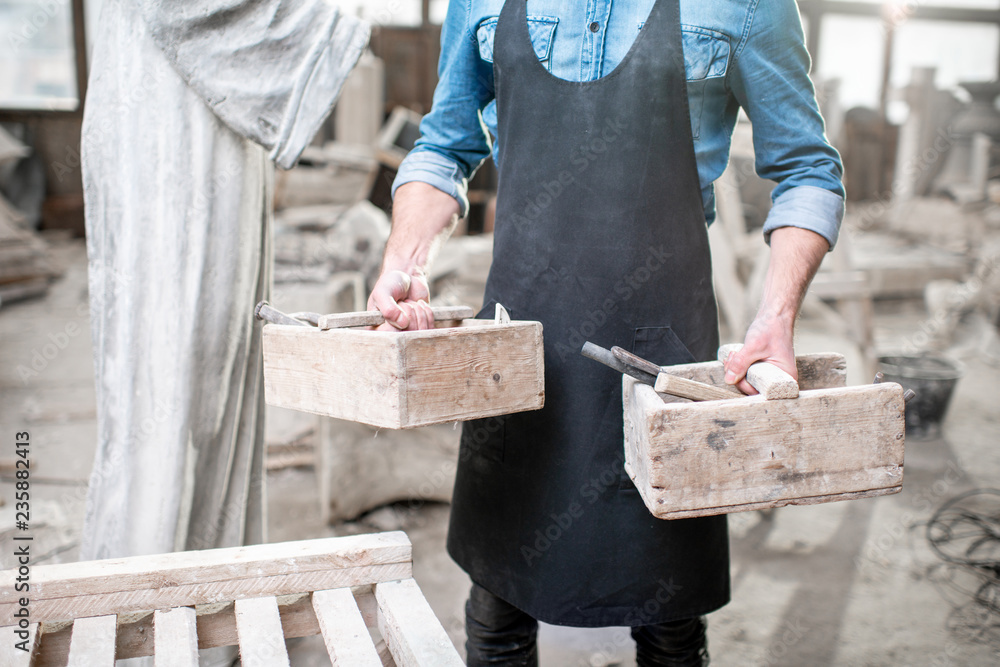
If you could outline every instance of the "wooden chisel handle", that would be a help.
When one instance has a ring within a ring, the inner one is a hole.
[[[331,314],[320,317],[318,326],[322,330],[350,327],[365,326],[378,326],[386,322],[384,317],[378,310],[365,311]],[[434,307],[432,310],[435,321],[460,320],[474,317],[475,313],[472,308],[465,306],[449,306],[447,307]]]
[[[748,383],[752,386],[767,400],[797,398],[799,394],[799,387],[795,379],[783,370],[772,364],[765,362],[758,362],[751,365],[747,371],[746,376]],[[730,355],[742,349],[743,344],[728,344],[720,347],[718,351],[718,360],[724,363]]]

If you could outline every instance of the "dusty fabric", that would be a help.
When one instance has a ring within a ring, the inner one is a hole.
[[[98,449],[88,493],[81,559],[105,558],[254,543],[264,541],[263,401],[259,327],[252,320],[253,305],[268,294],[270,282],[269,230],[274,162],[291,166],[333,105],[342,84],[368,41],[368,26],[320,0],[291,3],[282,1],[159,3],[106,0],[93,59],[84,120],[82,151],[90,269],[90,292],[98,409]]]

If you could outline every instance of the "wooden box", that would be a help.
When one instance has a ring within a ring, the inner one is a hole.
[[[902,490],[904,439],[904,404],[902,387],[894,383],[846,387],[845,363],[841,355],[826,354],[798,357],[800,393],[798,399],[766,400],[759,395],[696,403],[656,393],[652,387],[624,376],[625,467],[653,515],[666,519],[696,517],[797,504],[811,504],[892,494]],[[719,361],[666,367],[664,372],[723,387],[724,369]]]
[[[386,428],[408,428],[540,409],[544,402],[544,374],[541,323],[528,321],[497,323],[492,320],[465,319],[458,322],[440,322],[436,330],[389,332],[352,328],[321,330],[315,328],[268,324],[263,329],[265,397],[268,404]]]

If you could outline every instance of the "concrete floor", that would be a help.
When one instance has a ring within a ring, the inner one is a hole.
[[[925,541],[922,524],[944,500],[975,486],[1000,486],[1000,405],[996,390],[1000,369],[987,363],[969,363],[939,437],[908,438],[904,492],[885,498],[731,515],[733,602],[710,617],[710,648],[714,665],[870,665],[1000,665],[1000,642],[977,643],[947,631],[950,604],[927,577],[937,560]],[[87,480],[95,443],[94,398],[86,302],[85,257],[82,242],[57,243],[54,253],[68,270],[46,298],[3,307],[0,311],[0,436],[8,444],[17,430],[31,431],[34,529],[39,563],[75,560]],[[328,527],[320,520],[314,471],[308,468],[290,468],[269,474],[270,540],[275,541],[403,528],[414,542],[414,576],[459,649],[463,642],[462,609],[469,581],[444,552],[448,506],[431,503],[416,509],[398,506],[383,507],[351,523]],[[625,629],[585,630],[544,626],[539,634],[543,666],[634,665],[632,642]],[[926,318],[920,303],[878,304],[876,340],[882,350],[897,347]],[[8,502],[0,508],[0,567],[11,567],[12,478],[0,479],[0,496]],[[847,350],[846,342],[824,336],[804,322],[800,329],[797,351]],[[328,665],[317,639],[291,641],[292,665]],[[13,457],[0,451],[0,461]]]

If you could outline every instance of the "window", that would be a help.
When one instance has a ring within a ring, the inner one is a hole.
[[[70,0],[0,0],[0,29],[4,66],[0,70],[0,108],[21,110],[74,111],[79,107],[76,54],[73,36],[73,14]]]

